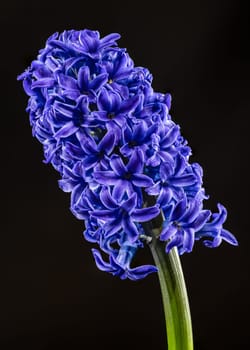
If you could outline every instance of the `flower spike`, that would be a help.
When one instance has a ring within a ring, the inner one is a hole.
[[[136,66],[124,48],[119,48],[117,44],[120,35],[116,33],[101,37],[98,31],[86,30],[67,30],[60,34],[56,33],[49,37],[45,46],[27,70],[17,78],[23,81],[23,87],[29,98],[27,109],[33,134],[43,145],[45,158],[44,163],[50,163],[60,174],[59,186],[63,191],[71,193],[70,209],[77,218],[85,222],[84,236],[88,241],[99,245],[99,249],[92,250],[97,267],[123,279],[139,280],[158,270],[155,266],[147,265],[131,267],[133,258],[137,250],[152,242],[152,237],[148,236],[144,226],[154,219],[159,222],[160,214],[164,214],[164,220],[159,227],[158,244],[164,245],[166,255],[173,247],[177,247],[179,254],[192,251],[195,241],[202,239],[206,247],[217,247],[223,240],[232,245],[237,245],[237,239],[223,227],[228,212],[222,205],[218,204],[219,212],[214,214],[203,208],[203,203],[207,198],[202,183],[202,169],[199,164],[190,162],[191,149],[181,134],[180,126],[174,122],[169,114],[172,96],[154,91],[152,87],[152,76],[146,68]],[[109,256],[104,260],[101,251]]]

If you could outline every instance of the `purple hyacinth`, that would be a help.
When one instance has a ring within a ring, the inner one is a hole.
[[[59,187],[66,192],[71,192],[70,210],[79,219],[85,222],[84,238],[98,245],[99,249],[92,250],[95,261],[99,269],[120,277],[135,280],[140,279],[157,270],[156,266],[148,265],[130,267],[137,250],[142,248],[151,241],[143,223],[163,217],[159,238],[166,247],[166,254],[173,247],[177,247],[180,254],[192,251],[195,240],[203,239],[206,247],[217,247],[223,240],[237,246],[237,241],[233,235],[222,227],[227,216],[226,209],[218,203],[219,213],[214,214],[203,208],[203,202],[208,198],[202,186],[202,169],[199,164],[190,162],[191,149],[180,133],[180,126],[174,123],[169,114],[171,99],[171,95],[155,92],[152,87],[152,76],[147,69],[135,66],[125,49],[118,47],[116,41],[120,38],[120,34],[111,34],[101,38],[97,31],[85,30],[78,31],[70,30],[60,34],[55,33],[47,41],[44,49],[40,50],[37,58],[25,72],[17,78],[23,81],[24,90],[29,97],[27,109],[33,134],[43,145],[46,164],[50,162],[60,174]]]

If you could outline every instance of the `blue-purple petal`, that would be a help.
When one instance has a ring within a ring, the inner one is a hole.
[[[115,145],[115,136],[113,132],[111,131],[105,134],[102,139],[99,143],[98,146],[98,150],[100,151],[104,151],[109,155],[112,151]]]
[[[160,210],[158,207],[154,206],[151,207],[143,208],[139,209],[135,209],[131,215],[134,221],[142,222],[146,222],[151,220],[160,214]]]
[[[194,231],[199,231],[205,224],[208,221],[211,214],[211,211],[209,210],[205,210],[201,211],[197,218],[195,220],[192,224],[192,227],[196,230]]]
[[[126,169],[123,163],[123,162],[119,156],[115,155],[113,155],[110,160],[110,165],[117,177],[123,177],[125,175],[126,171]]]
[[[78,88],[77,81],[73,78],[69,76],[67,76],[61,73],[58,74],[58,79],[59,85],[63,87],[64,89],[69,90],[78,90]]]
[[[179,220],[183,217],[186,212],[187,206],[187,200],[185,196],[183,199],[178,202],[174,209],[172,214],[172,218],[170,218],[174,221]]]
[[[186,252],[190,252],[192,251],[195,239],[194,240],[195,234],[195,230],[192,228],[185,228],[185,230],[183,232],[183,248],[185,251]]]
[[[138,229],[137,228],[135,224],[128,218],[124,218],[122,222],[122,225],[124,230],[127,235],[130,242],[134,242],[138,239],[139,235]]]
[[[125,114],[134,110],[138,104],[140,100],[140,96],[134,96],[127,100],[122,102],[120,108],[119,107],[119,112]]]
[[[100,193],[100,197],[101,201],[105,207],[111,210],[117,208],[117,204],[113,197],[111,195],[108,188],[104,187],[103,187]]]
[[[154,182],[153,181],[149,176],[142,174],[133,174],[131,177],[132,182],[135,186],[140,187],[148,187],[153,186]]]
[[[115,217],[115,213],[113,211],[104,209],[101,209],[97,210],[93,210],[95,211],[91,212],[91,216],[97,219],[100,219],[105,221],[109,220],[113,220]]]
[[[173,224],[169,224],[171,225],[166,225],[164,226],[160,235],[160,240],[163,241],[168,241],[170,239],[176,234],[177,230],[177,226]]]
[[[125,187],[124,189],[124,181],[120,179],[117,179],[117,180],[114,185],[114,187],[112,193],[113,198],[118,202],[120,202],[122,199],[125,193],[126,189]]]
[[[222,229],[220,235],[220,237],[228,243],[235,246],[238,246],[238,242],[234,235],[232,233],[225,229]]]
[[[157,199],[157,203],[162,207],[164,207],[169,204],[169,203],[173,196],[173,192],[172,192],[171,188],[165,186],[165,187],[162,188],[159,195]]]
[[[74,134],[79,128],[80,127],[75,126],[73,122],[71,121],[67,123],[54,134],[55,139],[66,138]]]
[[[96,249],[92,248],[92,252],[95,260],[95,262],[98,268],[102,271],[111,272],[113,270],[110,264],[110,263],[105,262],[102,257],[100,252]]]
[[[170,181],[171,183],[172,184],[170,185],[183,187],[188,186],[194,184],[197,180],[196,176],[193,174],[187,174],[176,177],[171,177]]]
[[[164,137],[162,141],[161,142],[162,147],[166,148],[173,144],[176,140],[179,134],[179,129],[180,129],[178,125],[176,125],[170,129]]]
[[[84,66],[80,68],[78,72],[78,84],[81,91],[84,92],[88,91],[89,87],[90,73],[89,68],[88,66]]]
[[[97,91],[107,82],[108,78],[108,74],[107,73],[104,73],[100,74],[95,78],[91,81],[90,81],[89,85],[90,89]]]
[[[36,88],[49,88],[53,86],[55,82],[54,78],[43,78],[33,82],[31,86],[33,88],[31,89]]]
[[[122,203],[121,207],[128,213],[133,212],[135,208],[137,203],[137,197],[136,193],[133,193],[133,195]]]
[[[130,280],[136,281],[144,278],[150,274],[153,273],[158,272],[158,270],[156,266],[150,265],[144,265],[134,268],[130,268],[128,271],[128,276]]]
[[[119,179],[119,177],[112,171],[95,171],[93,175],[94,175],[95,180],[100,183],[106,185],[112,185],[116,184]]]
[[[140,149],[135,149],[131,156],[129,161],[127,165],[127,168],[128,172],[133,173],[141,173],[143,169],[144,162],[144,158],[143,153]]]

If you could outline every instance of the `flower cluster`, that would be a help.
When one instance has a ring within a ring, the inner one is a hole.
[[[180,133],[180,127],[173,122],[169,114],[171,99],[171,95],[155,92],[152,87],[152,76],[147,69],[135,66],[125,49],[117,47],[116,40],[120,38],[120,34],[111,34],[101,38],[97,31],[85,30],[77,31],[72,30],[53,34],[32,64],[18,79],[22,80],[25,91],[29,96],[28,108],[33,134],[43,145],[46,164],[50,162],[60,174],[59,186],[63,191],[71,193],[71,211],[77,218],[85,221],[84,237],[89,241],[98,244],[99,249],[92,249],[97,266],[101,269],[121,278],[140,279],[157,270],[156,266],[148,265],[131,268],[131,262],[137,250],[151,240],[145,229],[144,223],[163,215],[163,221],[159,238],[166,246],[167,254],[172,247],[177,247],[180,254],[192,251],[195,240],[204,239],[204,244],[209,247],[216,247],[224,240],[233,245],[237,245],[236,238],[222,226],[226,218],[226,210],[222,205],[218,205],[219,212],[215,214],[203,209],[203,200],[207,199],[202,184],[202,168],[196,163],[188,162],[192,151]]]

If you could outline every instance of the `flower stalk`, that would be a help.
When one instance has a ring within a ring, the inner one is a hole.
[[[154,237],[149,245],[156,265],[158,268],[158,273],[161,290],[164,309],[166,325],[168,346],[168,350],[193,350],[193,342],[191,318],[187,293],[183,274],[180,259],[176,247],[172,248],[170,252],[166,254],[163,242],[161,242]]]
[[[168,350],[193,350],[193,345],[192,324],[190,311],[187,291],[178,250],[175,246],[166,255],[166,244],[159,239],[162,229],[162,225],[165,220],[164,214],[162,213],[158,218],[153,220],[149,223],[144,224],[144,230],[150,238],[149,247],[158,270],[158,274],[162,297],[165,319],[167,336]]]

